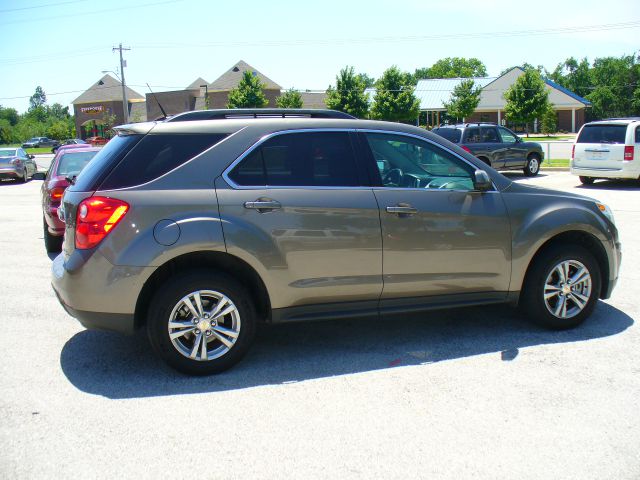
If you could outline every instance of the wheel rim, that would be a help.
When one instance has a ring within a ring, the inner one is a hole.
[[[574,317],[584,310],[590,299],[592,292],[592,279],[589,270],[580,262],[576,260],[564,260],[556,265],[551,271],[547,277],[544,288],[544,298],[545,304],[549,312],[557,318],[566,319]]]
[[[171,312],[168,322],[168,334],[174,347],[182,355],[192,360],[205,362],[218,358],[229,352],[235,344],[240,333],[241,325],[241,319],[238,309],[230,299],[222,293],[210,290],[200,290],[191,293],[180,299]]]
[[[531,173],[535,173],[538,171],[539,165],[537,158],[533,157],[535,158],[531,158],[529,162],[529,169]]]

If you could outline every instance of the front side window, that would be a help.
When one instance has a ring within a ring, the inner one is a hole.
[[[229,174],[229,178],[235,183],[242,186],[356,186],[360,185],[355,157],[348,132],[306,132],[277,135],[265,141],[244,158]]]
[[[366,139],[377,164],[383,186],[393,188],[418,188],[441,189],[472,190],[474,168],[459,158],[435,145],[419,139],[400,135],[366,133]]]
[[[517,139],[515,135],[508,130],[502,127],[499,128],[499,133],[503,143],[515,143]]]
[[[479,143],[481,140],[480,133],[480,129],[476,127],[471,127],[473,128],[468,128],[465,130],[464,141],[463,143]]]

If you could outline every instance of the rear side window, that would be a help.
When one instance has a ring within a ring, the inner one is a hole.
[[[498,132],[497,134],[496,128],[490,127],[481,127],[481,142],[486,143],[498,143],[501,141],[498,137]]]
[[[230,172],[229,178],[238,185],[247,186],[360,186],[355,158],[348,132],[314,132],[312,133],[299,133],[278,135],[267,140],[252,152]]]
[[[624,144],[627,130],[627,125],[585,125],[578,137],[577,143],[597,143],[620,144]]]
[[[635,131],[635,143],[640,143],[640,127],[637,127]]]
[[[95,191],[105,177],[112,169],[141,139],[142,135],[115,136],[97,154],[77,178],[74,185],[70,186],[70,190],[84,192],[91,191]]]
[[[461,136],[461,130],[456,128],[437,128],[432,130],[432,132],[454,143],[459,143]]]
[[[464,139],[463,143],[479,143],[481,140],[480,133],[480,129],[476,127],[472,127],[474,128],[467,128],[465,131]]]
[[[221,141],[227,135],[221,134],[149,134],[144,137],[124,158],[107,177],[100,187],[103,190],[118,189],[143,184],[155,179],[181,165]]]

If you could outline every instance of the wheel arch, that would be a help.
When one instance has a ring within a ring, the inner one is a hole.
[[[193,269],[210,269],[225,273],[237,279],[241,284],[245,286],[254,303],[258,317],[264,321],[269,321],[271,314],[270,298],[265,285],[258,273],[248,264],[239,258],[224,252],[204,251],[187,253],[171,259],[156,269],[145,283],[137,299],[135,311],[135,328],[137,329],[145,325],[148,308],[152,297],[161,284],[173,275]]]
[[[530,259],[523,281],[520,291],[520,298],[524,290],[524,286],[535,262],[547,251],[552,248],[559,246],[580,245],[593,255],[598,265],[601,276],[601,287],[598,293],[599,298],[604,297],[609,280],[609,263],[606,251],[599,240],[593,235],[587,232],[579,230],[573,230],[560,233],[552,237],[542,244]]]

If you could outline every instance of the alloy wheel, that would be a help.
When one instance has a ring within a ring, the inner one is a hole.
[[[564,260],[552,268],[546,279],[544,287],[544,300],[546,307],[551,314],[560,319],[568,319],[576,316],[586,307],[591,297],[593,285],[591,275],[589,271],[584,264],[576,260]]]

